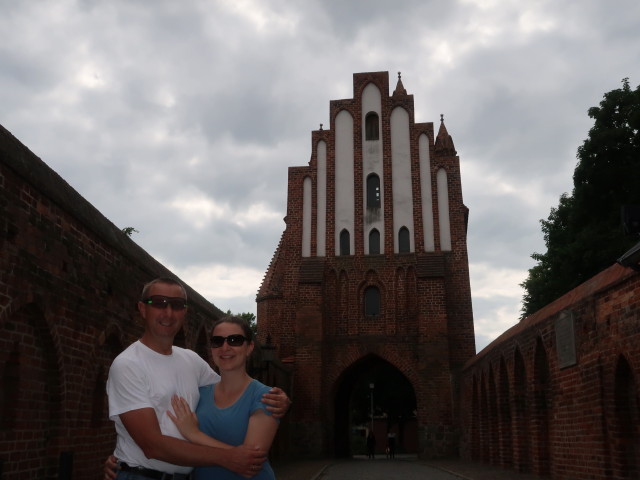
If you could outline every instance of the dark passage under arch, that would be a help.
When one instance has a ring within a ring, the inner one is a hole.
[[[417,433],[415,429],[416,396],[413,386],[400,370],[377,355],[371,354],[360,359],[345,370],[336,383],[334,402],[334,441],[333,450],[336,457],[348,457],[365,452],[359,450],[364,444],[364,435],[371,427],[371,393],[373,393],[374,419],[374,431],[376,435],[378,452],[383,452],[386,444],[386,437],[389,430],[397,434],[398,452],[415,453],[417,450]],[[374,388],[369,388],[372,383]]]

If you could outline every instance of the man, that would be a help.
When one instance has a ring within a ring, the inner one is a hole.
[[[218,382],[220,378],[194,351],[173,346],[174,337],[183,326],[187,309],[187,292],[180,283],[170,278],[159,278],[145,285],[137,306],[145,326],[143,336],[118,355],[111,366],[107,383],[110,418],[115,422],[117,439],[114,455],[120,462],[120,470],[115,478],[126,479],[128,474],[140,478],[161,478],[165,480],[187,479],[193,466],[219,465],[246,477],[256,475],[268,453],[256,447],[244,446],[229,448],[213,448],[190,443],[183,439],[166,412],[171,409],[171,398],[175,394],[186,398],[194,411],[198,401],[198,387]],[[275,388],[263,398],[275,415],[282,416],[287,411],[290,401],[280,389]],[[114,478],[106,467],[105,478]]]

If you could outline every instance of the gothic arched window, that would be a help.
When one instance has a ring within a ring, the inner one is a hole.
[[[409,230],[404,226],[400,228],[398,235],[398,249],[399,253],[406,253],[410,252],[410,237]]]
[[[374,286],[370,286],[365,289],[364,294],[364,301],[365,315],[370,316],[379,315],[381,311],[380,304],[380,292],[378,288]]]
[[[365,140],[379,140],[379,118],[377,113],[373,112],[369,112],[365,118]]]
[[[348,231],[349,230],[343,229],[340,233],[340,240],[339,238],[340,246],[340,255],[350,255],[350,235]]]
[[[380,254],[380,232],[376,229],[372,229],[369,234],[369,254],[373,255]]]
[[[377,174],[373,174],[368,175],[366,180],[367,194],[367,208],[380,208],[381,201],[380,194],[380,180]]]

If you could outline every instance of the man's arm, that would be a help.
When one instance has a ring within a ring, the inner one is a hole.
[[[190,442],[208,446],[224,448],[232,448],[232,447],[200,431],[196,414],[192,411],[184,398],[173,396],[172,401],[174,412],[168,411],[166,412],[178,428],[181,434]],[[258,409],[250,415],[248,422],[247,432],[244,439],[244,444],[250,446],[259,448],[268,452],[277,431],[279,423],[272,415],[267,415],[263,409]]]
[[[260,467],[266,459],[266,451],[255,447],[240,446],[227,449],[198,445],[176,438],[168,436],[162,434],[154,411],[151,407],[126,412],[119,415],[123,424],[133,439],[147,457],[178,465],[195,466],[203,466],[218,465],[241,475],[248,477],[255,475],[255,466]]]
[[[279,419],[285,416],[289,409],[292,403],[285,392],[278,387],[273,387],[270,391],[262,396],[262,401],[267,405],[266,409],[272,413],[273,417]]]

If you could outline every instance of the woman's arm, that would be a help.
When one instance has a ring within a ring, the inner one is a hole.
[[[251,414],[246,435],[243,444],[248,446],[255,447],[259,446],[261,450],[268,451],[271,446],[279,425],[279,423],[273,416],[266,414],[264,410],[259,409]]]
[[[233,448],[232,446],[219,441],[214,438],[207,435],[200,431],[198,425],[198,420],[196,414],[190,409],[189,405],[184,398],[174,395],[172,398],[172,405],[175,413],[168,410],[167,413],[182,435],[190,442],[206,446],[222,448]]]

